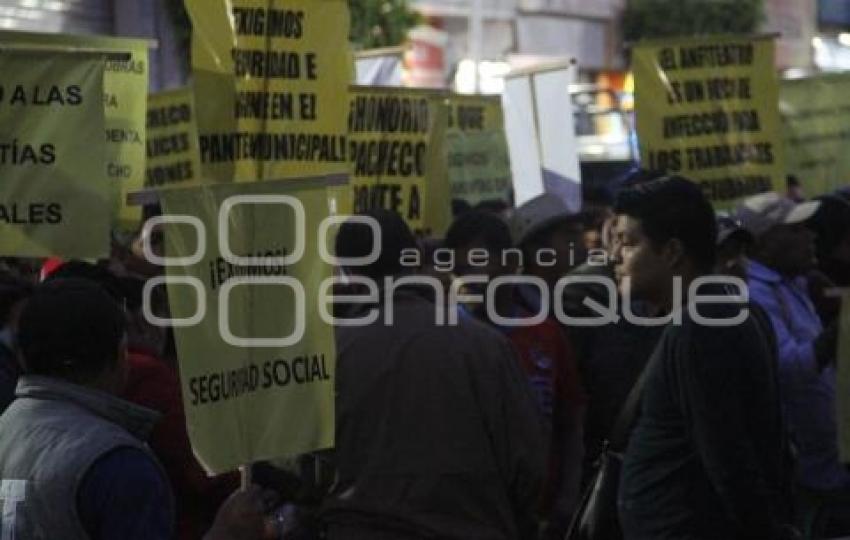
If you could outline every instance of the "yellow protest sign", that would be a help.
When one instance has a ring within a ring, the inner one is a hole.
[[[0,255],[26,257],[60,256],[70,258],[96,258],[109,255],[112,192],[102,166],[105,155],[103,95],[104,57],[90,54],[51,53],[35,51],[2,51],[0,55],[0,192]]]
[[[187,0],[186,5],[193,23],[192,62],[202,164],[205,178],[217,182],[268,180],[347,172],[345,126],[348,84],[352,75],[348,47],[349,14],[346,0]]]
[[[141,40],[123,40],[100,43],[100,47],[113,47],[129,52],[129,61],[114,60],[107,63],[105,78],[105,99],[107,126],[107,141],[108,155],[112,158],[107,160],[107,175],[120,186],[117,225],[123,230],[133,232],[140,225],[141,207],[127,205],[127,195],[144,187],[146,149],[145,145],[148,77],[148,44]]]
[[[148,99],[147,126],[147,138],[146,142],[147,154],[145,188],[163,188],[198,184],[201,180],[201,167],[193,93],[189,87],[150,95]]]
[[[761,192],[773,190],[783,192],[785,183],[784,148],[778,111],[778,83],[774,68],[774,43],[773,39],[726,36],[707,36],[640,43],[632,50],[638,137],[643,167],[682,175],[699,183],[706,195],[718,209],[731,209],[739,199]]]
[[[504,127],[501,100],[498,96],[474,96],[452,95],[448,97],[448,121],[445,147],[447,158],[447,168],[451,187],[452,197],[465,200],[471,204],[486,200],[508,200],[511,187],[510,161]]]
[[[787,170],[798,178],[807,197],[812,197],[828,193],[850,184],[850,155],[845,148],[850,136],[850,73],[836,73],[798,79],[783,80],[780,87],[780,107],[786,144]]]
[[[167,257],[195,257],[167,267],[168,293],[172,317],[184,320],[174,324],[188,430],[195,453],[210,472],[223,472],[254,461],[291,456],[334,445],[334,394],[335,346],[332,326],[320,317],[316,307],[322,295],[321,283],[331,276],[331,267],[319,257],[317,232],[329,211],[325,187],[320,182],[293,179],[246,184],[229,183],[163,190],[161,196],[165,216],[195,223],[191,226],[173,224],[165,226]],[[233,260],[227,250],[234,256],[254,260]]]
[[[850,463],[850,289],[841,289],[841,296],[842,308],[839,321],[839,341],[837,355],[837,393],[839,448],[840,458],[843,463]]]
[[[350,162],[354,212],[362,212],[376,207],[394,211],[400,214],[416,233],[439,236],[447,229],[451,219],[450,205],[451,189],[448,181],[444,148],[447,119],[445,96],[440,92],[424,90],[353,86],[351,90],[349,120]]]
[[[139,224],[142,208],[126,205],[127,194],[141,189],[144,183],[145,169],[145,120],[148,83],[148,43],[144,40],[96,36],[85,36],[7,31],[0,31],[0,43],[19,45],[24,45],[29,48],[60,49],[90,51],[95,50],[110,53],[105,69],[103,99],[106,123],[103,133],[106,141],[106,157],[101,163],[113,185],[114,197],[113,203],[116,225],[126,231],[133,231]]]

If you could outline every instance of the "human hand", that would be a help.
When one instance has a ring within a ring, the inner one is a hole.
[[[203,540],[264,540],[268,538],[267,511],[275,506],[277,496],[272,492],[253,485],[247,489],[234,492],[221,506],[218,511],[212,527]]]

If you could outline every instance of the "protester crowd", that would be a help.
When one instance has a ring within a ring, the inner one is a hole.
[[[110,261],[4,260],[0,284],[0,463],[3,538],[107,540],[313,538],[349,540],[450,538],[455,539],[702,539],[706,540],[828,538],[850,535],[850,471],[839,459],[835,377],[840,305],[829,289],[850,286],[850,195],[842,192],[802,201],[774,192],[749,197],[732,212],[717,215],[695,182],[637,170],[617,185],[616,194],[580,213],[571,212],[560,198],[545,193],[513,209],[504,204],[454,205],[455,217],[444,238],[417,238],[396,213],[370,211],[381,228],[380,256],[371,265],[339,268],[339,275],[370,278],[380,285],[378,298],[369,298],[358,279],[337,288],[339,297],[362,299],[335,306],[339,321],[378,312],[371,324],[336,327],[336,448],[283,463],[255,465],[252,487],[240,491],[238,473],[209,478],[191,451],[184,414],[173,329],[154,326],[142,315],[142,288],[163,270],[144,261],[139,242],[115,246]],[[345,222],[336,235],[337,256],[361,257],[372,250],[371,228],[361,222]],[[402,255],[414,249],[422,256],[419,269],[402,264]],[[152,310],[167,317],[168,300],[160,289]],[[385,278],[431,277],[385,288]],[[434,261],[450,252],[451,269]],[[440,311],[457,324],[439,324]]]

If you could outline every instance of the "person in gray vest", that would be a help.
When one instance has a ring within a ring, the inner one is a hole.
[[[126,373],[126,323],[122,310],[106,291],[91,281],[80,279],[60,279],[38,287],[21,314],[18,339],[25,371],[16,388],[16,399],[0,418],[0,538],[22,540],[163,540],[173,538],[174,518],[172,495],[165,475],[144,440],[157,418],[156,413],[119,399]],[[254,489],[230,499],[222,508],[206,540],[220,540],[260,538],[264,505],[262,493]],[[245,530],[257,533],[240,534]]]

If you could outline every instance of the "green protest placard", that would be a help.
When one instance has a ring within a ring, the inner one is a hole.
[[[465,200],[471,204],[486,200],[508,200],[511,187],[510,161],[504,127],[501,100],[498,96],[474,96],[452,95],[447,98],[449,115],[445,146],[448,174],[451,185],[452,197]]]
[[[105,156],[103,93],[104,57],[90,54],[75,54],[12,50],[0,52],[0,255],[26,257],[60,256],[70,258],[96,258],[109,255],[112,191],[102,166]]]
[[[850,139],[850,74],[840,73],[797,79],[783,80],[780,89],[780,108],[787,151],[787,172],[797,177],[807,197],[812,197],[831,192],[838,188],[850,185],[850,152],[846,152]]]

